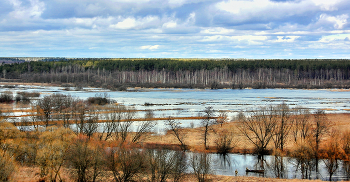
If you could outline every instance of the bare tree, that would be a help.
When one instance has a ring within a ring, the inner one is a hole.
[[[92,174],[90,176],[92,182],[98,181],[97,179],[98,177],[102,177],[104,172],[106,168],[105,167],[105,152],[102,145],[97,145],[93,147],[92,164],[91,170],[90,170]]]
[[[293,118],[291,119],[294,119],[294,128],[292,131],[295,143],[296,142],[298,142],[298,138],[302,139],[301,140],[301,142],[305,142],[308,136],[311,134],[312,130],[312,124],[309,119],[310,119],[310,114],[309,109],[305,109],[300,107],[296,107],[298,108],[295,108],[295,112]]]
[[[205,182],[207,179],[208,174],[209,174],[212,172],[211,167],[211,160],[208,154],[206,153],[193,153],[193,154],[190,160],[190,165],[193,170],[193,171],[199,182]]]
[[[208,147],[207,143],[210,130],[212,130],[212,125],[215,124],[215,120],[213,119],[214,115],[214,112],[213,107],[206,107],[205,111],[204,109],[205,116],[204,114],[204,119],[201,120],[201,125],[203,128],[203,135],[204,145],[205,149],[208,149]]]
[[[59,109],[60,119],[62,119],[63,123],[62,122],[63,127],[68,128],[70,128],[70,121],[73,117],[73,112],[72,114],[73,109],[72,109],[75,104],[77,104],[78,101],[79,100],[71,96],[65,96],[67,97],[63,97],[62,105]]]
[[[215,141],[217,152],[218,153],[224,155],[228,154],[236,145],[236,142],[234,140],[234,135],[233,133],[226,130],[224,130],[220,132],[219,131],[217,139]]]
[[[330,129],[331,123],[327,118],[323,110],[317,110],[314,115],[314,125],[315,125],[312,131],[314,138],[314,139],[316,146],[316,159],[318,159],[319,146],[322,139],[322,137],[323,137],[329,133]]]
[[[76,170],[72,170],[73,174],[78,182],[95,181],[99,173],[100,168],[101,168],[103,163],[102,162],[103,158],[101,157],[102,153],[101,149],[96,146],[92,145],[88,139],[86,138],[78,138],[77,140],[73,142],[68,151],[66,156],[68,163]]]
[[[340,162],[344,155],[341,148],[339,136],[339,131],[333,131],[331,135],[325,146],[325,152],[323,157],[322,155],[323,160],[325,164],[325,167],[328,172],[329,176],[329,181],[332,181],[332,177],[333,175],[339,167]]]
[[[341,146],[345,156],[344,155],[345,161],[344,159],[342,167],[345,174],[348,180],[350,179],[350,163],[349,159],[350,155],[350,131],[348,130],[347,130],[343,132],[341,136]]]
[[[100,124],[102,125],[101,132],[99,132],[98,137],[101,141],[102,140],[106,141],[114,136],[115,135],[117,139],[118,137],[118,129],[120,125],[120,122],[122,118],[122,111],[126,110],[124,106],[117,106],[111,105],[113,106],[109,106],[105,109],[107,109],[106,113],[103,115],[106,120],[106,122]]]
[[[145,120],[147,121],[142,122],[141,125],[138,126],[135,134],[133,138],[132,137],[132,142],[135,143],[139,142],[142,138],[142,137],[146,136],[147,133],[151,132],[153,128],[154,128],[156,124],[153,119],[154,115],[152,110],[147,110],[145,116]]]
[[[120,123],[119,126],[118,131],[118,135],[120,136],[122,143],[126,140],[129,133],[131,129],[131,127],[134,122],[135,112],[132,108],[126,108],[124,111],[123,115],[120,117],[123,117],[124,121],[125,122]],[[136,142],[138,139],[133,140],[133,142]]]
[[[62,127],[58,129],[55,125],[54,127],[50,127],[45,130],[40,136],[38,144],[37,159],[37,163],[40,167],[41,173],[40,171],[41,178],[46,176],[52,181],[56,181],[57,177],[61,180],[60,170],[65,160],[65,156],[70,144],[72,137],[73,139],[71,130]]]
[[[279,105],[273,108],[276,110],[277,123],[275,131],[275,135],[273,139],[273,140],[275,144],[275,148],[283,151],[287,138],[292,127],[292,121],[290,118],[290,110],[288,106],[284,103],[280,105]]]
[[[315,146],[315,150],[316,166],[316,172],[318,175],[319,168],[318,170],[319,158],[319,148],[321,141],[325,135],[329,134],[331,123],[327,118],[324,111],[322,110],[317,110],[314,115],[314,120],[312,132],[313,141]],[[316,176],[317,179],[320,176]]]
[[[172,172],[173,180],[175,182],[179,182],[184,176],[184,175],[188,168],[187,160],[187,156],[185,152],[178,151],[174,151],[174,156],[175,160],[173,164],[174,165],[173,168]]]
[[[163,150],[148,150],[147,153],[147,159],[151,175],[151,181],[155,181],[164,182],[170,177],[174,170],[177,161],[176,160],[178,159],[175,151]]]
[[[311,146],[306,143],[300,143],[302,144],[298,144],[295,149],[291,154],[291,156],[295,158],[297,162],[296,165],[295,163],[297,169],[300,169],[302,176],[303,179],[310,178],[312,170],[313,170],[315,165],[314,156],[314,152]]]
[[[5,152],[4,154],[0,155],[0,181],[9,181],[12,175],[16,170],[14,158],[9,155],[8,156]]]
[[[176,122],[175,120],[170,117],[169,116],[167,121],[166,122],[167,127],[168,125],[168,129],[171,133],[171,134],[175,136],[180,143],[180,144],[182,151],[186,151],[187,150],[187,146],[184,142],[185,133],[183,131],[181,125],[180,127],[180,122]]]
[[[83,125],[83,133],[90,139],[93,135],[93,134],[97,132],[98,127],[99,113],[94,106],[90,106],[88,110],[87,118],[88,117],[86,121]]]
[[[271,106],[267,107],[263,107],[258,110],[252,112],[249,117],[243,117],[241,113],[239,119],[240,124],[238,128],[247,139],[255,146],[257,154],[261,155],[265,154],[267,145],[269,144],[272,139],[273,136],[276,129],[277,122],[275,109]]]
[[[131,181],[136,180],[135,178],[141,173],[145,165],[144,155],[143,155],[141,151],[137,149],[133,149],[129,150],[121,147],[122,148],[114,148],[112,149],[107,157],[107,164],[108,168],[112,171],[113,175],[115,181],[120,182]]]
[[[226,112],[227,111],[220,111],[219,114],[218,118],[216,120],[217,124],[220,124],[222,128],[222,125],[228,121],[228,116]]]
[[[74,130],[76,134],[82,134],[84,131],[84,126],[87,118],[86,117],[88,116],[86,116],[88,108],[84,102],[82,101],[84,100],[77,100],[76,104],[74,106],[73,104],[72,111],[73,119],[76,128]]]
[[[53,111],[53,101],[51,96],[45,96],[44,98],[40,99],[37,103],[37,112],[39,116],[42,116],[45,122],[45,123],[46,128],[49,124],[49,120],[51,119],[51,115]]]

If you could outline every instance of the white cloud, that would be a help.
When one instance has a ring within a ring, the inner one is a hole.
[[[127,18],[122,21],[117,23],[118,24],[112,25],[110,27],[118,29],[128,29],[135,28],[137,26],[136,21],[134,18]]]
[[[330,16],[326,14],[321,14],[318,21],[318,24],[323,25],[321,24],[327,23],[331,23],[335,29],[342,29],[343,27],[347,22],[347,19],[350,17],[346,14],[345,14],[337,16]]]
[[[141,46],[140,48],[142,49],[155,50],[159,48],[159,45],[147,45],[145,46]]]
[[[345,0],[311,0],[316,6],[320,7],[321,10],[330,11],[334,11],[338,9],[337,5],[341,2]]]
[[[328,35],[321,37],[323,38],[318,41],[320,42],[328,42],[335,41],[344,40],[349,37],[350,37],[350,34],[337,34],[333,35]]]
[[[111,24],[109,27],[117,29],[138,29],[155,27],[159,26],[160,23],[161,25],[159,18],[154,16],[147,16],[147,17],[136,19],[133,17],[126,18],[116,24]]]
[[[294,56],[299,54],[296,50],[304,49],[314,53],[319,50],[326,50],[330,46],[336,53],[335,46],[350,56],[350,40],[350,30],[348,21],[350,14],[347,10],[350,6],[350,0],[290,0],[286,1],[268,0],[130,0],[86,0],[82,1],[68,0],[5,0],[6,4],[0,0],[0,48],[4,48],[0,53],[15,54],[18,49],[28,54],[35,54],[37,50],[52,52],[63,50],[61,54],[68,54],[67,49],[74,55],[100,55],[104,54],[120,56],[150,55],[155,56],[162,52],[170,56],[182,56],[187,57],[213,55],[232,55],[232,49],[238,50],[237,55],[244,56],[262,55],[262,51],[268,56],[275,53],[292,50]],[[6,53],[10,48],[13,53]],[[99,53],[102,49],[105,53]]]
[[[172,21],[167,22],[163,24],[163,27],[166,28],[176,28],[177,24],[176,22],[172,20]]]
[[[9,15],[10,18],[21,19],[35,18],[39,18],[45,9],[45,3],[41,2],[38,0],[30,0],[30,6],[28,7],[23,6],[22,1],[18,0],[13,0],[9,2],[11,2],[14,8],[14,12],[13,10]]]
[[[308,0],[286,1],[259,0],[258,0],[228,0],[217,3],[215,7],[219,10],[230,13],[232,16],[231,22],[264,21],[284,20],[289,17],[298,16],[304,16],[304,18],[311,18],[313,14],[320,14],[316,12],[329,11],[335,11],[341,8],[346,4],[347,0]],[[298,22],[298,19],[292,19]]]
[[[234,18],[238,20],[242,21],[246,19],[257,18],[261,19],[264,18],[270,18],[281,19],[284,17],[298,14],[302,14],[313,9],[309,6],[311,3],[307,1],[298,1],[276,2],[268,0],[230,0],[228,1],[223,1],[216,4],[216,6],[219,10],[223,10],[230,13],[234,15],[240,15]]]

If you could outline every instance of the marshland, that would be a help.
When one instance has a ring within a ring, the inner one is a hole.
[[[316,179],[327,180],[347,180],[350,176],[348,163],[350,140],[349,119],[350,101],[347,62],[342,60],[326,60],[320,63],[313,60],[269,60],[276,65],[298,65],[302,63],[311,67],[275,67],[263,66],[264,61],[248,60],[242,61],[232,60],[66,60],[48,62],[27,62],[1,66],[2,72],[1,100],[2,132],[1,147],[4,180],[25,181],[45,180],[50,181],[171,181],[239,180],[246,176],[253,176],[263,179],[282,178]],[[169,65],[196,64],[201,61],[205,67],[191,69],[162,67],[158,65],[162,61]],[[117,68],[113,71],[98,65],[103,61],[127,64],[130,67]],[[241,66],[232,70],[230,65],[239,64],[246,65],[256,65],[253,67]],[[254,181],[255,177],[250,177],[246,179]],[[143,63],[150,67],[139,66]],[[219,64],[222,68],[214,67]]]

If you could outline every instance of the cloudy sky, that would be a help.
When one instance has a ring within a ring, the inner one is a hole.
[[[0,0],[0,57],[130,57],[134,58],[147,57],[215,58],[350,58],[350,1],[346,0]]]

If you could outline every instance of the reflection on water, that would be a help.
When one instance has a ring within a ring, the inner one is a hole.
[[[329,174],[327,171],[325,164],[323,160],[318,160],[318,171],[316,174],[316,161],[313,159],[307,169],[294,158],[278,156],[268,155],[261,157],[254,155],[229,154],[224,156],[217,154],[210,154],[212,161],[212,165],[215,174],[220,175],[225,175],[234,176],[237,169],[238,173],[238,176],[255,176],[260,177],[279,178],[292,179],[296,178],[303,179],[314,179],[329,180]],[[332,181],[339,180],[348,180],[350,176],[350,166],[349,162],[342,161],[340,166],[335,172],[332,177]],[[257,172],[246,172],[246,169],[255,170]],[[263,173],[260,173],[260,169],[264,171]]]

